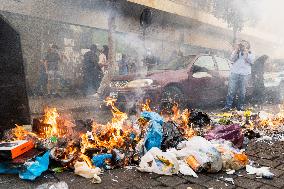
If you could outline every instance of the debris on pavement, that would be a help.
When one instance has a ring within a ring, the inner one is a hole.
[[[41,150],[43,155],[36,154],[35,159],[15,165],[9,158],[0,159],[0,174],[19,174],[21,179],[34,180],[50,167],[52,171],[57,173],[72,169],[75,174],[90,179],[93,184],[103,182],[99,176],[103,170],[107,170],[122,167],[128,168],[136,166],[139,171],[168,175],[180,174],[198,177],[197,173],[202,172],[216,173],[222,170],[231,176],[237,170],[245,168],[249,174],[255,174],[264,178],[272,178],[273,174],[266,167],[256,168],[249,165],[249,159],[242,148],[250,140],[257,138],[262,141],[273,141],[283,139],[284,114],[280,113],[276,115],[265,114],[265,112],[255,113],[251,111],[216,114],[210,114],[188,109],[181,111],[175,105],[172,115],[161,115],[153,111],[145,105],[140,115],[132,119],[137,121],[129,121],[128,115],[120,110],[114,105],[115,99],[108,98],[106,102],[111,108],[113,118],[104,125],[91,120],[87,130],[79,136],[75,134],[73,130],[74,124],[72,120],[62,116],[53,108],[45,109],[45,115],[40,119],[35,119],[32,131],[25,130],[22,126],[17,126],[8,133],[6,140],[2,143],[22,140],[31,141],[35,144],[34,150]],[[235,184],[233,180],[229,178],[225,181]],[[25,153],[33,152],[31,150]]]
[[[101,175],[101,169],[97,167],[90,167],[85,161],[81,162],[77,161],[74,166],[75,169],[74,172],[76,174],[86,178],[97,178],[100,173]]]
[[[274,174],[270,172],[269,167],[263,167],[257,168],[250,165],[247,165],[246,168],[247,174],[254,174],[258,177],[260,177],[268,179],[272,179],[274,175]]]
[[[67,189],[69,188],[66,182],[62,181],[55,183],[52,182],[43,184],[36,187],[36,189]]]
[[[230,141],[238,148],[241,148],[243,144],[244,136],[241,129],[240,125],[236,124],[232,124],[230,125],[219,125],[212,129],[212,130],[205,134],[205,138],[208,140],[218,139],[222,139]]]

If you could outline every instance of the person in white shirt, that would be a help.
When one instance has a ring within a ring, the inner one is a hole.
[[[234,50],[231,55],[231,60],[233,64],[231,68],[229,82],[227,99],[226,100],[226,104],[223,110],[226,111],[230,110],[232,107],[233,101],[238,91],[238,95],[237,110],[244,110],[244,104],[246,92],[247,83],[251,73],[251,66],[254,62],[255,56],[250,50],[250,45],[248,41],[243,40],[238,44],[236,45]]]

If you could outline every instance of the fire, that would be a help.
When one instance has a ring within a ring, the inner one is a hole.
[[[28,131],[23,127],[16,124],[16,127],[12,129],[12,133],[13,137],[12,140],[24,140],[29,137],[37,137],[37,135],[33,133]]]
[[[150,107],[151,100],[150,99],[146,99],[146,100],[145,104],[142,103],[141,107],[142,111],[147,111],[151,112],[152,111]]]
[[[58,131],[57,120],[59,117],[59,115],[56,108],[48,108],[48,107],[44,109],[44,116],[43,123],[46,124],[50,125],[51,127],[48,128],[45,132],[46,137],[56,136],[58,135]]]
[[[92,132],[89,132],[81,136],[81,140],[82,147],[80,152],[85,153],[86,149],[95,149],[97,148],[110,150],[116,148],[122,148],[126,146],[126,144],[125,144],[129,138],[130,135],[133,130],[132,127],[127,124],[126,121],[128,117],[126,113],[120,111],[115,105],[116,99],[111,98],[107,98],[105,101],[107,105],[111,106],[113,118],[112,117],[111,122],[109,122],[105,125],[99,124],[95,122],[93,124]]]
[[[80,157],[83,161],[85,161],[90,168],[93,168],[94,167],[92,163],[92,162],[89,157],[83,154],[81,154]]]

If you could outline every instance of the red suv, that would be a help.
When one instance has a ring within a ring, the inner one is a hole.
[[[227,94],[228,86],[228,81],[231,63],[228,59],[214,55],[202,54],[197,55],[192,55],[181,57],[164,65],[158,65],[153,72],[150,72],[144,75],[130,75],[114,77],[110,85],[110,95],[118,98],[118,101],[125,102],[131,106],[138,102],[142,99],[149,98],[153,101],[159,104],[162,102],[176,102],[184,104],[189,103],[193,107],[197,107],[210,104],[223,103]],[[249,84],[248,94],[252,94],[252,86],[250,81]]]

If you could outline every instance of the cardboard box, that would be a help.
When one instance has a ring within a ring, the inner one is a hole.
[[[0,142],[0,159],[13,159],[19,156],[33,148],[34,148],[34,143],[31,141],[24,140],[20,140],[18,141],[4,142]]]

